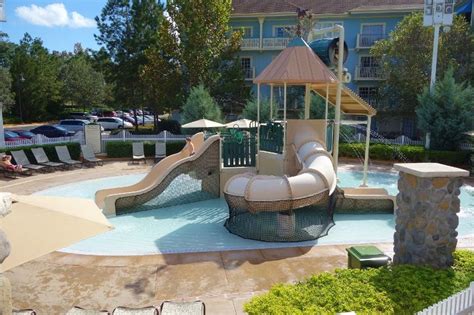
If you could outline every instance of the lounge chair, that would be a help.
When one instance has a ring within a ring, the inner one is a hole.
[[[31,150],[38,164],[46,166],[54,169],[59,168],[64,168],[65,164],[64,163],[56,162],[51,162],[47,156],[43,148],[39,147],[41,148],[32,148]]]
[[[156,142],[155,145],[155,162],[156,162],[166,157],[166,143],[162,142]]]
[[[193,315],[205,315],[205,305],[202,301],[198,300],[191,302],[177,302],[165,301],[161,304],[160,309],[160,315],[176,315],[180,314]]]
[[[55,148],[59,159],[61,162],[66,164],[66,165],[74,167],[75,166],[81,167],[82,165],[81,161],[73,160],[71,157],[68,149],[67,146],[56,146]]]
[[[84,309],[76,306],[72,308],[65,314],[68,315],[109,315],[110,313],[108,311],[104,310],[99,311],[93,310]]]
[[[113,310],[112,315],[158,315],[159,313],[158,309],[153,306],[149,306],[151,307],[138,308],[118,307]]]
[[[22,150],[18,150],[20,151],[12,151],[10,152],[13,157],[13,158],[18,165],[22,165],[23,167],[33,171],[41,172],[50,169],[42,165],[32,164],[27,157],[24,151]]]
[[[87,164],[103,165],[103,160],[96,158],[94,153],[91,147],[87,145],[81,145],[81,148],[83,159]]]
[[[132,145],[133,152],[132,157],[132,163],[138,162],[136,163],[139,163],[142,159],[146,165],[146,158],[144,152],[144,146],[143,142],[134,142]]]
[[[14,310],[12,311],[12,315],[36,315],[36,312],[32,309],[24,309],[22,310]]]

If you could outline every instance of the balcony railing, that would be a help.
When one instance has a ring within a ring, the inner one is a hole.
[[[258,38],[244,38],[243,40],[242,38],[241,49],[244,50],[259,50],[260,48],[260,39]]]
[[[242,38],[241,49],[244,50],[281,50],[285,49],[288,44],[291,40],[291,38],[263,38],[262,42],[263,46],[260,48],[260,38]]]
[[[253,80],[255,77],[255,67],[251,67],[249,68],[245,68],[243,69],[244,73],[244,76],[245,80]]]
[[[382,70],[380,67],[376,66],[370,67],[360,66],[356,66],[355,73],[355,80],[384,80]]]
[[[357,34],[357,38],[356,49],[365,49],[370,48],[378,41],[387,38],[387,34]]]

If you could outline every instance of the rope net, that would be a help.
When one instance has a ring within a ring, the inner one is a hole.
[[[233,196],[225,194],[226,200],[229,207],[229,218],[225,221],[225,226],[229,232],[244,238],[262,241],[275,242],[293,242],[313,240],[326,235],[331,227],[334,226],[333,215],[335,203],[335,195],[323,198],[318,203],[291,211],[272,211],[270,203],[268,210],[253,213],[248,210],[245,204]]]

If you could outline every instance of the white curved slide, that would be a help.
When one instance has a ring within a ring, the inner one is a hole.
[[[95,193],[95,202],[98,207],[102,209],[104,214],[108,216],[116,215],[116,201],[120,198],[143,195],[149,192],[161,183],[174,169],[183,164],[197,159],[216,141],[217,141],[221,138],[217,135],[209,137],[205,142],[203,132],[195,134],[191,137],[191,141],[193,144],[195,154],[191,155],[187,147],[183,148],[180,152],[169,156],[165,158],[155,165],[151,170],[142,180],[135,184],[129,186],[114,188],[100,190]]]
[[[233,177],[227,182],[224,188],[224,193],[232,197],[244,198],[250,212],[267,211],[287,211],[313,204],[318,197],[326,194],[331,196],[336,187],[337,180],[332,161],[331,155],[326,151],[325,146],[318,141],[314,131],[309,128],[303,128],[297,132],[292,142],[301,171],[295,176],[290,177],[284,176],[274,176],[246,174],[240,174]]]

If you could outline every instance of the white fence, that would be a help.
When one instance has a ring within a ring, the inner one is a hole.
[[[184,141],[187,136],[185,135],[175,135],[167,131],[163,131],[158,134],[141,135],[137,135],[131,134],[129,131],[123,130],[117,134],[111,135],[102,135],[102,151],[105,151],[106,146],[107,142],[112,141],[151,141],[149,142],[158,141],[166,142],[171,141]]]
[[[474,315],[474,282],[471,282],[470,287],[456,294],[417,313],[417,315],[431,315],[443,314],[451,315],[449,314],[464,315]]]
[[[39,134],[34,137],[30,139],[26,139],[15,141],[8,141],[5,143],[7,149],[11,149],[19,147],[36,145],[53,144],[63,143],[76,142],[81,144],[85,144],[84,132],[78,131],[74,136],[68,137],[63,137],[49,138],[43,135],[39,135]]]
[[[395,145],[417,145],[422,146],[425,144],[424,140],[413,140],[406,136],[402,135],[394,139],[379,138],[375,137],[371,137],[370,142],[373,143],[381,143]],[[348,138],[349,141],[365,143],[365,139],[366,139],[365,135],[361,133],[358,133]],[[460,145],[460,150],[473,151],[474,149],[474,144],[465,143]]]

